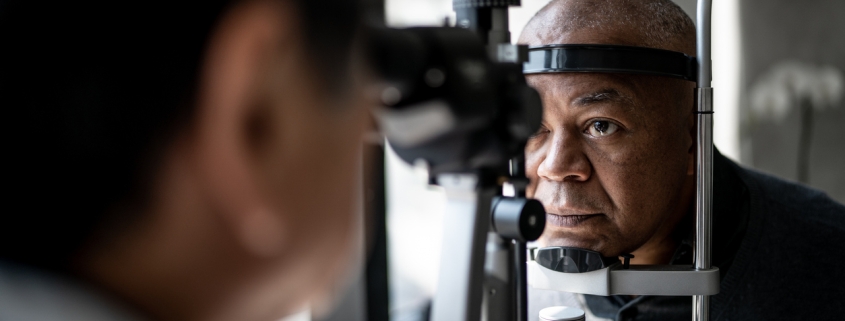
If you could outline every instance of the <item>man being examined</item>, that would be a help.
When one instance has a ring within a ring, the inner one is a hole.
[[[540,241],[542,246],[571,246],[597,251],[609,257],[633,253],[632,264],[692,264],[695,177],[694,164],[695,136],[693,82],[657,76],[603,73],[553,73],[527,75],[528,81],[542,96],[544,111],[543,127],[529,140],[526,150],[527,172],[532,181],[527,193],[543,203],[548,213],[546,229]],[[835,319],[844,314],[843,307],[829,298],[845,297],[845,278],[839,271],[845,251],[845,208],[823,193],[740,167],[716,151],[714,156],[713,263],[721,272],[720,294],[711,297],[712,320]],[[575,44],[615,44],[663,49],[694,55],[696,47],[694,22],[670,0],[560,0],[549,3],[528,23],[519,40],[526,45]],[[590,296],[533,289],[529,296],[531,318],[536,320],[538,309],[556,305],[577,306],[587,311],[588,319],[639,320],[691,320],[691,297],[649,296]]]
[[[361,165],[359,149],[368,114],[362,98],[360,58],[355,58],[356,3],[352,1],[259,0],[166,2],[101,1],[0,1],[0,105],[6,113],[5,182],[4,208],[0,218],[0,320],[205,320],[272,321],[324,300],[346,274],[353,273],[358,222],[355,197]]]

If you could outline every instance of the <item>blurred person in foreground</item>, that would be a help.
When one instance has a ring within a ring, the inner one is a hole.
[[[362,74],[353,39],[358,31],[357,5],[350,1],[263,0],[171,2],[5,1],[0,1],[0,104],[6,113],[6,192],[0,222],[0,320],[276,320],[322,298],[349,271],[356,228],[355,191],[360,167],[359,148],[367,114],[361,96]]]
[[[527,172],[532,181],[527,193],[543,203],[548,213],[546,229],[540,241],[542,246],[574,246],[601,252],[605,257],[633,253],[632,264],[692,264],[694,243],[695,133],[693,82],[654,76],[601,73],[556,73],[529,75],[526,80],[540,92],[544,105],[543,127],[529,140],[526,150]],[[711,320],[835,319],[845,315],[845,308],[836,302],[845,295],[845,278],[840,271],[845,251],[845,208],[823,193],[741,167],[716,151],[714,157],[714,189],[712,263],[721,270],[720,294],[711,297]],[[696,55],[695,24],[677,5],[668,0],[554,0],[545,7],[526,25],[519,42],[530,45],[571,44],[611,44],[656,48]],[[691,320],[691,297],[647,296],[590,296],[532,289],[529,295],[531,319],[536,320],[538,310],[555,304],[584,308],[589,320]]]

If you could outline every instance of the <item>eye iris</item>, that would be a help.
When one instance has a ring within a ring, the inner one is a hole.
[[[594,129],[600,133],[605,133],[608,129],[609,125],[608,122],[602,121],[597,121],[595,122],[594,123]]]

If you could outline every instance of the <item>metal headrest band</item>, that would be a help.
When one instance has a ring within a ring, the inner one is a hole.
[[[680,52],[651,48],[616,45],[586,44],[560,44],[529,47],[529,60],[524,65],[523,70],[525,74],[572,72],[593,72],[642,74],[672,77],[696,82],[697,66],[697,59]]]

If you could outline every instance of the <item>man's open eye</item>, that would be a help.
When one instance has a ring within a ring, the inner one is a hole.
[[[609,121],[600,120],[596,120],[591,123],[588,128],[588,134],[595,137],[600,137],[610,135],[616,132],[619,127],[615,124]]]

